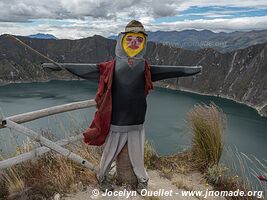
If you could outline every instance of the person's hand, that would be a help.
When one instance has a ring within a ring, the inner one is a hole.
[[[40,66],[46,71],[58,71],[63,70],[58,66],[57,66],[52,63],[44,63]]]

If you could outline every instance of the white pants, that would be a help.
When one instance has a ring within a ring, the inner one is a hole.
[[[133,169],[138,181],[145,182],[149,179],[148,175],[144,167],[144,152],[145,134],[144,127],[141,131],[137,130],[126,132],[117,132],[110,130],[106,140],[103,153],[101,159],[100,164],[100,168],[97,174],[97,179],[98,177],[99,182],[102,182],[109,171],[112,163],[116,158],[126,143],[127,141],[128,146],[128,150],[129,156]]]

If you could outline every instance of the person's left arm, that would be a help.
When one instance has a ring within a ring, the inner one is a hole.
[[[152,65],[150,66],[151,76],[152,82],[164,79],[180,77],[191,76],[200,73],[202,69],[202,66],[176,66],[158,65]]]

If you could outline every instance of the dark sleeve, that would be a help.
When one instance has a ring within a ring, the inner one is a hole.
[[[81,78],[85,79],[98,81],[99,79],[99,69],[97,65],[97,64],[78,63],[59,63],[60,65],[73,74]],[[44,69],[45,70],[61,71],[60,67],[57,66],[52,63],[43,63],[42,66]]]
[[[201,72],[202,68],[201,66],[174,66],[156,65],[151,65],[151,75],[152,81],[156,81],[164,79],[179,77],[190,76],[197,74],[200,72]]]

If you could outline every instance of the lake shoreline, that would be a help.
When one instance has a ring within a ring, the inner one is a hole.
[[[224,95],[218,95],[214,94],[204,93],[199,92],[183,88],[177,88],[174,84],[159,82],[155,82],[152,84],[156,87],[179,91],[186,92],[199,95],[206,96],[217,97],[233,101],[240,104],[245,105],[256,110],[258,114],[262,117],[266,118],[267,116],[267,104],[261,107],[253,105],[248,103],[242,102],[228,96]],[[4,82],[0,83],[0,87],[3,86],[11,84],[30,83],[38,83],[38,82],[42,83],[46,83],[52,81],[75,81],[82,80],[84,79],[80,79],[76,78],[78,79],[63,79],[47,80],[29,81],[16,81]]]
[[[183,88],[179,88],[179,89],[175,87],[175,85],[168,83],[156,82],[158,83],[154,83],[155,88],[156,87],[168,89],[172,90],[185,92],[189,93],[196,94],[204,96],[217,97],[224,99],[230,100],[235,102],[249,107],[252,108],[257,111],[257,112],[261,117],[266,118],[267,116],[267,112],[263,110],[266,109],[267,105],[267,104],[261,107],[253,105],[248,103],[242,102],[225,95],[218,95],[206,93],[202,93],[195,91]]]

